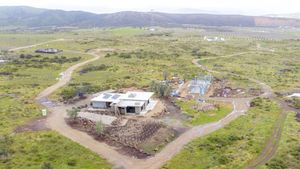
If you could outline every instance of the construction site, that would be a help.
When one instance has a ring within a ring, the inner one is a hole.
[[[158,82],[169,86],[173,89],[168,97],[160,98],[154,93],[136,89],[124,89],[103,91],[89,96],[83,100],[72,104],[73,108],[77,108],[77,114],[75,118],[69,118],[65,121],[73,128],[86,132],[97,140],[116,147],[120,153],[138,158],[146,158],[152,156],[158,152],[169,143],[180,135],[191,128],[193,126],[187,122],[196,115],[191,115],[185,111],[178,102],[184,103],[195,102],[189,107],[201,113],[213,112],[210,116],[215,116],[215,111],[219,108],[219,104],[209,101],[209,97],[217,91],[216,86],[216,80],[210,75],[202,75],[200,74],[189,81],[185,81],[180,78],[175,76],[170,79],[160,82]]]

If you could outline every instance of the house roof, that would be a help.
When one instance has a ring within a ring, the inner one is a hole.
[[[121,100],[127,100],[142,101],[146,101],[150,99],[153,95],[155,93],[151,92],[128,92],[119,99]]]
[[[106,102],[118,103],[121,97],[125,95],[124,94],[118,93],[101,93],[100,95],[92,99],[91,101]]]
[[[90,100],[93,102],[110,102],[116,104],[121,107],[128,107],[126,106],[139,107],[143,105],[143,104],[151,98],[154,93],[152,92],[127,92],[126,94],[118,93],[102,93],[98,96]]]

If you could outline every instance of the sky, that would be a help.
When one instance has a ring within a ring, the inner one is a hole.
[[[109,13],[123,11],[146,11],[144,12],[153,11],[161,12],[180,13],[206,13],[229,14],[259,15],[272,14],[300,13],[300,0],[0,0],[0,6],[29,6],[43,8],[53,9],[74,10],[78,10],[87,11],[95,13]]]

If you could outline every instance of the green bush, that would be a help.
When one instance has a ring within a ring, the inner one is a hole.
[[[153,82],[155,81],[151,82],[150,87],[151,91],[155,93],[158,97],[169,97],[172,90],[171,85],[170,87],[167,83],[157,82]]]
[[[53,169],[52,165],[50,164],[52,163],[44,162],[42,166],[41,165],[41,169]]]
[[[67,110],[67,111],[69,118],[76,119],[78,116],[79,111],[80,113],[80,109],[74,107],[70,110]]]
[[[65,88],[61,91],[60,96],[61,96],[63,100],[68,100],[74,98],[77,94],[77,90],[73,87],[67,87],[69,88]]]
[[[95,129],[97,135],[99,135],[103,134],[104,130],[104,126],[105,127],[103,123],[100,121],[99,120],[96,124]]]

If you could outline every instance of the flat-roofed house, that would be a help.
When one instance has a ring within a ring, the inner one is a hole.
[[[148,104],[149,106],[150,101],[150,100],[154,93],[150,92],[127,92],[126,94],[116,93],[103,93],[96,97],[91,100],[91,106],[95,109],[110,109],[116,113],[123,114],[142,114],[146,113],[149,109],[150,108],[147,109]],[[151,106],[153,107],[153,105],[150,105]]]
[[[139,114],[143,111],[147,109],[146,108],[150,102],[150,98],[152,97],[154,93],[150,92],[127,92],[126,94],[121,97],[119,103],[117,104],[116,105],[118,109],[118,111],[122,114]]]
[[[91,106],[96,109],[107,109],[111,108],[113,104],[115,104],[119,102],[120,97],[121,97],[125,94],[115,93],[101,93],[100,95],[96,97],[91,100]]]

